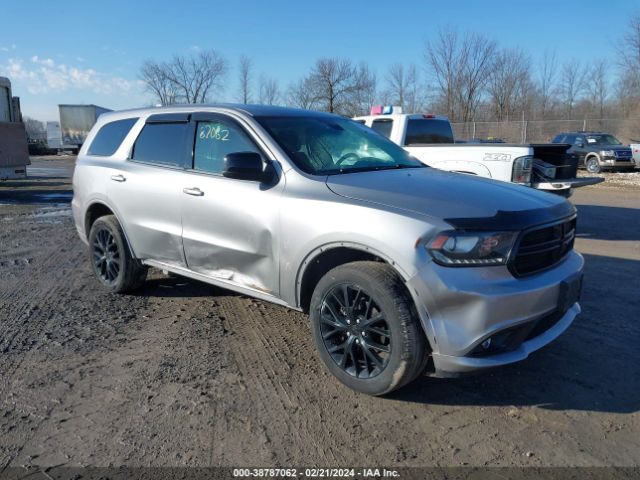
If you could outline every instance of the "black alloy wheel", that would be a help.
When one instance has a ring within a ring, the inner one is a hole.
[[[120,253],[113,234],[108,228],[104,227],[97,230],[95,236],[92,246],[92,255],[94,262],[94,270],[99,277],[105,284],[110,285],[114,284],[117,280],[120,270]]]
[[[330,290],[323,300],[320,311],[320,329],[325,346],[333,361],[343,370],[353,377],[365,379],[374,377],[382,372],[388,364],[392,347],[392,339],[391,332],[384,313],[372,297],[357,284],[340,284]]]

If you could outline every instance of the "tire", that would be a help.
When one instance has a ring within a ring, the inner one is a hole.
[[[101,285],[112,292],[121,293],[132,291],[139,287],[144,283],[147,273],[147,268],[143,266],[133,257],[127,244],[123,230],[115,216],[108,215],[98,218],[92,225],[89,235],[89,252],[90,260],[93,271]]]
[[[310,306],[311,331],[320,357],[329,371],[344,384],[354,390],[374,396],[383,395],[403,386],[418,377],[426,366],[428,346],[412,300],[399,276],[389,265],[378,262],[363,261],[350,263],[334,268],[321,278],[313,293]]]
[[[596,173],[600,173],[602,169],[601,168],[599,161],[597,157],[588,157],[585,162],[585,166],[588,172],[596,174]]]

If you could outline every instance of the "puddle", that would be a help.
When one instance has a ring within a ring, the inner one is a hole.
[[[73,197],[73,191],[55,191],[31,190],[15,191],[0,192],[0,205],[33,204],[45,204],[66,203],[70,203]]]

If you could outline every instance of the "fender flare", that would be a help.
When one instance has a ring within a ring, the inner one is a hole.
[[[414,304],[418,316],[418,320],[422,328],[431,351],[437,351],[437,344],[435,340],[435,329],[431,321],[431,316],[428,311],[426,306],[422,304],[410,285],[411,276],[396,262],[387,255],[380,251],[367,245],[356,242],[339,242],[331,242],[317,246],[307,254],[301,263],[296,275],[295,286],[295,301],[296,307],[300,307],[301,301],[301,293],[302,281],[309,265],[321,254],[329,250],[337,248],[350,248],[374,255],[382,259],[393,268],[400,277],[404,284]]]
[[[296,298],[295,296],[296,305],[300,305],[302,280],[309,266],[315,258],[329,250],[340,248],[348,248],[361,251],[376,256],[380,258],[393,267],[405,283],[410,279],[409,275],[393,260],[387,255],[374,248],[368,246],[357,242],[331,242],[317,246],[306,255],[298,268],[295,281],[296,289]]]
[[[594,152],[590,152],[586,154],[584,158],[584,164],[586,167],[586,162],[591,158],[596,158],[597,161],[600,166],[602,162],[600,157],[598,153]]]
[[[133,248],[123,223],[120,218],[120,216],[115,208],[102,198],[98,199],[97,198],[90,201],[87,207],[84,211],[83,220],[83,227],[88,241],[90,229],[87,224],[87,215],[90,209],[95,205],[101,205],[109,209],[116,218],[122,230],[127,244],[133,258],[138,259]]]

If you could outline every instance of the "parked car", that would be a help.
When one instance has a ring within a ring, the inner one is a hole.
[[[523,145],[502,143],[496,140],[480,142],[474,139],[462,143],[454,141],[453,129],[447,116],[427,114],[404,114],[398,111],[398,106],[374,107],[371,115],[353,118],[354,120],[365,124],[403,148],[425,164],[439,169],[489,178],[496,180],[524,185],[537,189],[570,197],[573,188],[600,183],[603,178],[576,178],[577,170],[577,157],[567,152],[569,146],[530,144]]]
[[[577,211],[567,200],[525,187],[428,168],[397,145],[361,124],[333,115],[283,107],[228,106],[185,106],[135,110],[102,114],[79,152],[74,175],[72,208],[78,235],[89,246],[89,262],[99,282],[112,292],[127,292],[141,285],[150,266],[309,313],[313,338],[322,362],[341,382],[358,391],[376,395],[386,394],[427,372],[437,376],[452,376],[518,362],[561,335],[578,315],[584,258],[573,249]]]
[[[634,168],[631,148],[622,144],[616,137],[610,134],[601,132],[595,132],[579,131],[577,132],[569,132],[558,134],[551,142],[555,144],[567,144],[571,145],[569,152],[575,153],[579,159],[579,165],[585,167],[589,173],[598,173],[605,169]]]

